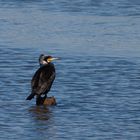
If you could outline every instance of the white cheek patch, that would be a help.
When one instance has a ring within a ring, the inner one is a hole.
[[[47,62],[43,60],[42,62],[43,66],[45,64],[47,64]]]

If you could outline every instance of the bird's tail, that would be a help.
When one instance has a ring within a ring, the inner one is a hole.
[[[33,92],[25,99],[28,100],[32,100],[30,99],[34,98],[35,94]]]

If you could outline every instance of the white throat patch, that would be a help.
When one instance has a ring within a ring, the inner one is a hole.
[[[42,63],[43,65],[48,64],[47,62],[43,60]]]

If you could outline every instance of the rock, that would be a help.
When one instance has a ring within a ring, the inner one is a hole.
[[[49,97],[45,99],[43,105],[56,105],[56,99],[53,97]]]
[[[46,105],[47,106],[56,105],[56,99],[53,97],[39,97],[41,98],[37,98],[36,101],[36,105]]]

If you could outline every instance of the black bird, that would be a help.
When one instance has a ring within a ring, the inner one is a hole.
[[[41,54],[39,58],[40,67],[35,73],[31,81],[31,86],[32,90],[30,95],[25,99],[27,100],[31,100],[36,94],[37,98],[37,99],[41,98],[41,95],[45,95],[44,98],[48,97],[47,96],[47,94],[50,90],[53,82],[55,78],[55,68],[53,63],[50,62],[57,59],[58,59],[60,58],[55,58],[51,56],[46,56],[43,54]]]

